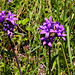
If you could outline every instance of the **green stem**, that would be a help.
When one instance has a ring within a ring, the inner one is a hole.
[[[5,56],[3,57],[4,59],[4,75],[5,75]]]
[[[63,47],[64,46],[61,46],[62,48],[63,53],[66,64],[68,71],[68,75],[70,75],[70,73],[67,61],[65,54]]]
[[[57,7],[58,14],[57,12],[59,20],[60,21],[59,9],[59,7],[58,0],[57,1],[57,5],[58,9]]]
[[[15,51],[14,47],[15,47],[11,40],[10,36],[8,36],[11,46],[12,49],[16,60],[17,64],[20,74],[21,75],[22,75],[21,69],[20,68],[18,59],[16,54]]]
[[[72,56],[70,48],[70,41],[69,30],[69,26],[67,26],[67,38],[68,48],[69,54],[71,65],[72,65]],[[74,66],[72,66],[72,67],[73,67]]]
[[[48,60],[47,54],[47,50],[45,53],[46,47],[45,45],[44,48],[43,52],[45,57],[46,63],[46,72],[47,74],[48,63],[47,59]]]
[[[49,49],[49,75],[51,75],[51,57],[50,46]]]
[[[60,68],[59,59],[59,55],[57,58],[58,70],[58,75],[60,75]],[[59,45],[56,51],[57,55],[58,53]]]
[[[65,0],[64,12],[63,20],[63,24],[64,26],[65,19],[66,7],[66,1],[68,0]]]

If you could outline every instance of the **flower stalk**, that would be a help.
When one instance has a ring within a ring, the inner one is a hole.
[[[11,39],[13,36],[14,25],[15,26],[19,25],[17,24],[15,24],[15,20],[17,20],[19,19],[15,17],[18,16],[16,14],[12,14],[10,10],[9,11],[7,15],[5,14],[6,10],[2,11],[1,10],[0,17],[0,24],[4,25],[3,26],[3,30],[6,31],[10,42],[11,46],[12,49],[17,63],[20,74],[21,75],[22,75],[19,64],[19,62],[16,55],[14,47],[15,47],[11,40]],[[10,39],[10,37],[11,37],[11,38]]]
[[[51,57],[50,46],[49,49],[49,75],[51,75]]]
[[[14,56],[16,60],[17,64],[20,74],[21,75],[22,75],[21,69],[20,68],[18,59],[16,54],[15,51],[14,47],[15,47],[11,40],[10,36],[8,36],[11,46],[12,50],[13,50]]]
[[[65,40],[66,33],[65,35],[66,32],[65,29],[62,24],[61,24],[57,21],[58,22],[54,22],[52,21],[52,17],[51,15],[49,19],[45,18],[44,17],[45,21],[44,23],[43,21],[43,25],[39,26],[40,27],[36,30],[41,30],[40,34],[42,35],[41,40],[43,44],[43,47],[45,45],[49,46],[49,75],[51,75],[51,56],[50,49],[52,46],[53,40],[54,42],[55,37],[62,37],[62,38],[65,42],[66,38]],[[60,71],[60,70],[59,69],[59,71]]]

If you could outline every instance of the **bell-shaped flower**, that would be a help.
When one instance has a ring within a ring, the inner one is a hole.
[[[47,18],[43,18],[45,19],[45,23],[44,21],[42,26],[38,26],[40,27],[36,30],[41,30],[40,34],[44,34],[45,36],[40,39],[43,41],[43,45],[47,44],[48,46],[52,47],[52,42],[53,42],[55,37],[62,37],[64,41],[65,40],[66,40],[64,36],[66,36],[65,31],[65,27],[64,29],[63,25],[60,25],[59,22],[53,22],[52,20],[52,16],[50,16],[49,21]]]
[[[0,16],[0,23],[4,22],[6,16],[5,15],[6,9],[5,11],[1,11]]]
[[[14,26],[15,24],[15,20],[17,20],[19,19],[14,16],[18,16],[16,14],[12,14],[10,10],[9,10],[6,20],[7,20],[13,24]]]

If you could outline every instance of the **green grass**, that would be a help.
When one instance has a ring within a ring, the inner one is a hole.
[[[45,75],[49,75],[49,66],[48,50],[47,48],[42,46],[42,44],[40,40],[40,32],[38,32],[37,28],[45,21],[44,18],[48,18],[48,20],[50,16],[52,16],[54,22],[59,21],[59,23],[64,25],[66,32],[67,36],[66,38],[66,42],[62,41],[61,40],[63,39],[56,38],[53,44],[51,55],[52,58],[58,54],[58,56],[52,64],[52,72],[50,72],[54,75],[58,75],[60,71],[60,75],[64,74],[66,75],[70,75],[71,72],[72,74],[73,75],[74,75],[74,70],[73,68],[75,67],[74,63],[75,55],[74,51],[75,49],[74,43],[75,45],[75,38],[74,40],[75,34],[74,35],[75,31],[74,29],[75,23],[75,14],[74,0],[73,1],[71,0],[14,0],[10,3],[8,5],[8,0],[0,0],[0,10],[5,10],[7,9],[6,13],[9,11],[7,10],[11,10],[11,12],[17,14],[17,16],[19,19],[16,23],[20,24],[17,26],[19,27],[15,27],[14,33],[14,37],[12,39],[15,45],[17,57],[19,53],[24,55],[24,57],[22,56],[19,58],[18,59],[20,64],[21,70],[23,75],[40,75],[40,73],[44,72]],[[11,75],[11,72],[14,75],[19,75],[19,71],[18,71],[16,62],[13,56],[13,54],[11,57],[12,52],[9,41],[6,33],[4,32],[3,31],[1,26],[0,29],[0,53],[3,57],[3,51],[6,51],[3,60],[1,57],[0,68],[1,75],[4,75],[4,71],[7,75]],[[38,64],[44,65],[43,68],[40,68],[42,67]],[[72,51],[71,52],[71,47],[74,50]],[[10,49],[11,53],[9,53],[8,49],[9,51]],[[30,47],[25,47],[27,45]],[[56,41],[57,39],[57,43]],[[23,35],[25,36],[22,36]]]

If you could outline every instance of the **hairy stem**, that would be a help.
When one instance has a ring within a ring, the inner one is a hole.
[[[11,40],[10,36],[8,36],[10,42],[14,55],[14,56],[16,60],[17,64],[20,74],[21,75],[22,75],[21,69],[20,68],[18,59],[16,54],[15,51],[14,47],[15,47]]]
[[[50,47],[49,48],[49,75],[51,75],[51,58]]]

